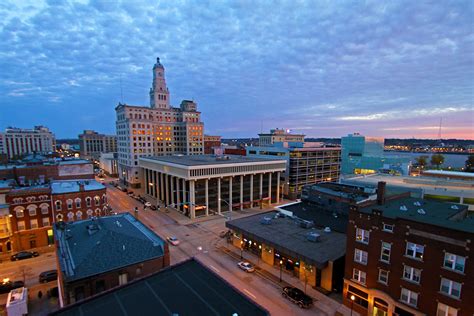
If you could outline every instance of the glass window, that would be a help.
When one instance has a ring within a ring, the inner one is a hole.
[[[406,253],[406,255],[410,257],[419,259],[423,259],[424,247],[424,246],[409,242],[407,242]]]
[[[49,213],[48,208],[48,206],[44,205],[45,206],[41,206],[41,213],[45,215]]]
[[[31,216],[36,216],[36,207],[30,207],[28,209],[30,217]]]
[[[367,244],[369,243],[369,237],[370,233],[368,230],[360,229],[362,228],[357,228],[356,231],[356,241]]]
[[[81,198],[80,200],[79,198],[75,200],[76,208],[79,209],[81,208]]]
[[[436,316],[457,316],[457,314],[458,310],[445,304],[438,302],[437,312]]]
[[[25,224],[25,222],[23,221],[18,221],[17,223],[18,227],[18,231],[22,231],[26,229]]]
[[[119,285],[123,285],[127,283],[128,281],[128,277],[127,273],[121,273],[123,274],[119,274]]]
[[[381,283],[386,284],[388,284],[388,279],[389,271],[385,270],[379,269],[378,281]]]
[[[416,293],[407,289],[403,288],[401,290],[401,295],[400,300],[410,305],[415,306],[417,305],[418,297],[418,293]]]
[[[408,266],[404,266],[404,271],[403,278],[410,281],[417,283],[420,283],[421,275],[421,270]]]
[[[61,201],[56,201],[55,203],[56,209],[57,211],[61,211],[62,207],[61,206]]]
[[[460,256],[450,253],[445,253],[444,263],[444,267],[450,269],[455,270],[460,272],[464,272],[466,258],[462,256]]]
[[[441,281],[441,286],[440,290],[441,292],[454,297],[459,298],[460,298],[462,285],[459,283],[448,279],[442,278]]]
[[[389,232],[393,232],[394,226],[395,225],[389,224],[383,224],[383,231]]]
[[[22,210],[16,210],[16,216],[17,218],[21,218],[24,217],[24,210],[20,209]]]
[[[88,197],[86,199],[86,206],[89,207],[91,206],[91,199],[92,198]]]
[[[31,219],[30,222],[30,229],[34,229],[38,228],[38,220],[36,219]]]
[[[42,226],[45,227],[50,226],[50,221],[48,217],[43,217],[42,220]]]
[[[386,242],[382,242],[381,251],[381,255],[380,259],[381,261],[389,263],[390,262],[391,244]]]
[[[357,269],[353,269],[353,279],[362,284],[365,284],[366,282],[366,273]]]
[[[354,261],[358,262],[365,265],[366,263],[367,265],[368,253],[365,251],[363,251],[359,249],[355,249],[354,257]]]
[[[73,201],[70,199],[69,199],[65,202],[67,202],[67,209],[70,210],[72,209],[73,205]]]

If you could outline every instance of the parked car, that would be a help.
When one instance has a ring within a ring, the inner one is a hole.
[[[151,202],[146,202],[144,203],[145,207],[151,207],[152,206]]]
[[[39,256],[39,253],[34,251],[21,251],[23,252],[19,252],[11,256],[11,261],[21,260],[30,258]]]
[[[130,190],[127,194],[127,195],[132,196],[135,194],[131,191]]]
[[[254,267],[248,262],[242,261],[237,264],[239,268],[249,273],[253,272],[255,271]]]
[[[40,283],[44,283],[56,280],[58,276],[57,270],[49,270],[41,273],[40,273],[39,277],[39,281]]]
[[[23,281],[13,281],[13,282],[8,279],[4,279],[2,283],[0,283],[0,294],[2,294],[9,293],[11,290],[25,286]]]
[[[313,299],[304,293],[304,292],[297,288],[287,286],[283,288],[282,296],[288,299],[302,308],[310,308],[313,304]]]
[[[179,245],[180,241],[175,237],[171,236],[169,237],[167,237],[168,242],[175,246]]]
[[[150,209],[156,211],[157,209],[158,208],[154,205],[152,205],[151,204]]]

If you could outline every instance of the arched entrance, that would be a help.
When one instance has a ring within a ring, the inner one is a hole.
[[[381,299],[376,297],[374,300],[373,316],[388,316],[388,303]]]

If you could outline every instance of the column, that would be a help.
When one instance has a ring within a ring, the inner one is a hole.
[[[277,172],[277,194],[276,203],[280,203],[280,172]]]
[[[209,179],[205,179],[205,202],[206,206],[205,215],[208,216],[209,214],[209,202],[208,189],[208,185]]]
[[[157,172],[155,171],[153,171],[153,175],[154,191],[154,196],[156,200],[157,198],[157,192],[158,188],[157,177]]]
[[[221,178],[218,178],[217,189],[217,202],[218,214],[221,215]]]
[[[195,180],[191,180],[189,181],[190,187],[190,218],[193,219],[195,218]]]
[[[179,211],[181,211],[180,193],[180,180],[178,177],[176,180],[176,197],[177,195],[176,209]]]
[[[268,182],[269,180],[268,188],[269,190],[268,191],[269,203],[272,204],[272,189],[271,191],[272,187],[272,174],[270,171],[268,179],[269,178]]]
[[[149,178],[149,170],[147,169],[145,169],[145,184],[144,182],[145,188],[145,192],[148,196],[150,193],[149,187],[150,189],[149,181],[150,183]]]
[[[253,179],[254,181],[253,176],[255,175],[251,174],[250,177],[250,206],[252,209],[253,205]]]
[[[182,193],[183,201],[183,214],[185,210],[185,207],[184,207],[187,201],[186,198],[186,181],[185,179],[181,179],[184,181],[182,181],[183,191],[182,189],[183,195]]]
[[[167,207],[170,203],[169,198],[169,175],[166,174],[164,175],[165,179],[165,203]]]
[[[243,185],[244,177],[242,174],[240,177],[240,210],[243,210]]]
[[[176,191],[175,193],[175,188],[174,181],[175,183],[175,178],[174,176],[170,176],[170,182],[171,186],[170,184],[171,200],[171,205],[172,203],[174,207],[175,205],[174,206],[175,203],[175,197]]]
[[[229,199],[228,201],[229,211],[232,211],[232,201],[233,197],[232,195],[233,191],[232,193],[233,188],[232,187],[232,182],[233,178],[231,175],[229,178]]]
[[[260,174],[259,191],[260,207],[261,205],[261,204],[263,196],[263,174]]]
[[[163,204],[164,201],[164,182],[163,173],[160,173],[160,199]]]

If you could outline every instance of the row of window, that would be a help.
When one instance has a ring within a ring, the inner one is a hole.
[[[55,210],[58,211],[62,211],[62,201],[58,200],[56,201],[55,202]],[[73,200],[69,198],[66,202],[66,205],[68,210],[72,210],[73,208]],[[75,198],[74,202],[76,209],[80,209],[81,207],[81,203],[82,203],[80,198]],[[85,199],[86,203],[86,207],[91,207],[92,205],[92,198],[90,197],[86,197]],[[101,199],[98,195],[94,197],[94,202],[95,206],[99,206],[101,201]],[[107,199],[105,195],[103,195],[102,198],[102,203],[106,203]]]

